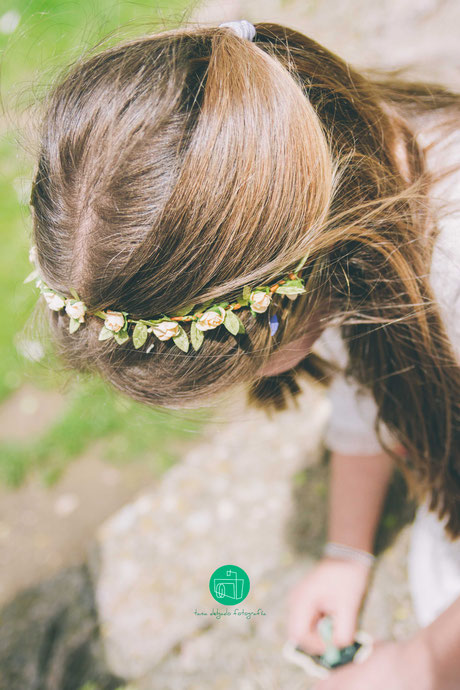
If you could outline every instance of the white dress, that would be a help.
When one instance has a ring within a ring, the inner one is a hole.
[[[460,540],[450,541],[444,531],[443,523],[423,505],[418,509],[413,526],[408,563],[409,584],[417,620],[422,627],[428,625],[460,595]],[[450,340],[460,363],[460,172],[454,172],[446,179],[436,185],[432,192],[433,203],[443,205],[443,214],[439,224],[440,231],[433,252],[430,280]],[[325,436],[326,445],[330,450],[344,453],[369,454],[380,452],[381,447],[373,429],[377,406],[369,393],[358,393],[358,387],[339,374],[334,379],[330,388],[331,414]],[[312,349],[324,357],[333,360],[343,367],[347,360],[347,353],[338,328],[329,327],[325,330]],[[460,130],[457,130],[427,155],[428,166],[434,171],[441,162],[443,166],[460,162]],[[429,143],[431,135],[427,132],[419,134],[419,140],[422,145]],[[385,436],[391,438],[388,431],[384,429]]]

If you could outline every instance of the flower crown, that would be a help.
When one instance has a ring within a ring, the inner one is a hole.
[[[70,318],[68,331],[73,334],[85,320],[86,316],[93,315],[105,321],[99,333],[99,340],[104,341],[112,338],[120,345],[132,338],[134,348],[138,349],[144,345],[151,332],[161,341],[172,339],[175,345],[184,352],[188,352],[190,341],[194,350],[198,351],[203,342],[205,332],[222,325],[235,336],[245,332],[245,327],[235,311],[244,308],[249,308],[253,316],[264,313],[268,308],[275,293],[284,295],[293,300],[299,295],[306,292],[304,280],[296,274],[303,268],[308,256],[304,257],[294,270],[272,285],[262,285],[252,288],[247,285],[243,287],[242,293],[234,303],[225,302],[213,303],[212,300],[196,308],[196,305],[189,305],[181,309],[174,315],[162,315],[157,318],[132,319],[127,312],[107,310],[90,312],[73,287],[69,291],[73,298],[67,297],[47,285],[40,275],[38,264],[36,247],[34,244],[29,251],[29,259],[35,266],[35,270],[26,277],[24,284],[33,281],[44,297],[49,308],[54,311],[64,310]],[[273,314],[270,318],[270,331],[272,336],[276,333],[279,323],[277,316]],[[179,322],[191,322],[190,339],[183,327]],[[154,347],[152,342],[145,351],[149,352]],[[129,330],[132,323],[134,327],[130,335]]]

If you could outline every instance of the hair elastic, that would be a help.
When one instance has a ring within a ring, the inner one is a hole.
[[[256,34],[256,30],[253,24],[248,21],[243,19],[243,20],[225,22],[220,24],[219,27],[227,27],[231,29],[235,34],[244,39],[250,40],[250,41],[254,40]]]

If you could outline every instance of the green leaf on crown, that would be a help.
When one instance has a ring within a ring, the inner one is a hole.
[[[198,329],[195,321],[191,322],[190,335],[191,340],[194,351],[198,351],[202,344],[204,339],[204,332]]]
[[[146,342],[148,335],[148,330],[147,326],[143,323],[137,323],[135,327],[132,335],[134,347],[138,349]]]
[[[76,319],[70,318],[69,327],[69,333],[71,334],[78,330],[78,329],[80,326],[80,321]]]
[[[293,279],[285,280],[283,284],[277,290],[278,292],[280,288],[286,287],[284,286],[303,287],[304,283],[303,279],[298,278],[300,279]]]
[[[81,301],[78,295],[78,294],[74,288],[70,288],[70,292],[76,301]]]
[[[98,340],[101,341],[107,340],[113,337],[114,336],[114,332],[109,329],[107,329],[104,324],[99,333]]]
[[[209,300],[199,307],[194,313],[195,314],[200,313],[204,313],[208,308],[214,304],[214,299],[210,299],[212,300]]]
[[[170,319],[171,318],[162,316],[163,317],[161,317],[157,319],[152,319],[144,321],[144,322],[150,326],[153,326],[158,324],[164,321],[170,321]]]
[[[309,257],[310,253],[310,248],[307,253],[300,261],[295,268],[293,272],[296,273],[303,268]]]
[[[234,335],[238,334],[240,327],[240,321],[238,317],[234,314],[232,310],[227,310],[224,321],[224,325],[228,331]]]
[[[241,334],[247,333],[244,325],[240,318],[235,314],[236,318],[238,319],[239,325],[238,333]]]
[[[119,332],[115,333],[114,334],[114,338],[118,344],[122,344],[129,340],[130,338],[129,334],[124,330],[120,330]]]
[[[173,338],[173,340],[177,347],[183,351],[184,352],[188,352],[189,348],[189,342],[187,334],[184,329],[180,327],[179,335]]]
[[[129,314],[126,312],[120,312],[123,314],[124,318],[124,322],[122,328],[118,333],[120,335],[121,333],[126,334],[127,334],[129,325],[128,318]],[[129,334],[128,337],[129,339]]]
[[[301,279],[297,280],[289,280],[284,283],[277,288],[276,293],[283,295],[293,295],[302,294],[306,292],[306,290]]]
[[[252,291],[250,286],[249,285],[245,285],[243,288],[242,296],[243,294],[243,300],[249,300],[249,296],[251,292]]]
[[[193,304],[189,305],[188,305],[179,310],[175,313],[175,316],[180,316],[180,317],[188,315],[193,309],[195,305]]]

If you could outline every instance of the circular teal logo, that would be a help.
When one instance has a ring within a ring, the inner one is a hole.
[[[224,605],[234,605],[239,603],[245,599],[249,593],[250,587],[249,577],[243,569],[234,565],[226,565],[220,567],[213,572],[210,579],[209,586],[211,594],[216,601]]]

